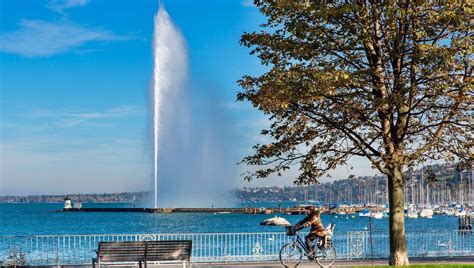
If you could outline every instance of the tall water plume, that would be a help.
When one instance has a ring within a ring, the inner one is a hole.
[[[183,82],[186,78],[188,61],[185,41],[182,35],[172,22],[169,15],[162,4],[160,4],[158,12],[155,16],[154,21],[154,36],[153,45],[154,55],[153,86],[152,93],[153,97],[153,183],[154,195],[153,206],[158,208],[158,194],[157,190],[158,184],[158,165],[160,141],[159,138],[162,132],[161,125],[162,125],[164,108],[170,100],[171,96],[182,87]]]
[[[157,207],[207,207],[221,205],[224,193],[235,185],[238,176],[235,163],[239,161],[237,146],[236,130],[229,110],[222,103],[222,97],[220,87],[216,86],[214,81],[203,81],[201,75],[197,80],[188,81],[188,54],[184,37],[173,23],[164,7],[161,4],[155,18],[154,45],[154,66],[153,83],[151,95],[153,138],[153,195],[152,206]],[[201,66],[195,66],[196,70],[202,71]]]

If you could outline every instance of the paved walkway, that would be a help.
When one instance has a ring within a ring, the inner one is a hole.
[[[434,264],[432,263],[440,264],[447,263],[454,264],[468,264],[474,266],[474,257],[461,257],[457,258],[422,258],[424,259],[412,258],[410,260],[410,264]],[[241,263],[237,264],[233,263],[234,264],[193,264],[192,267],[210,267],[217,268],[221,267],[225,268],[240,267],[255,267],[266,268],[282,267],[281,263]],[[373,266],[388,265],[388,259],[375,259],[374,261],[370,260],[362,260],[352,261],[338,260],[332,267],[347,267],[368,266],[375,265]],[[297,267],[315,267],[315,263],[303,263]]]
[[[270,262],[268,263],[223,263],[219,264],[213,263],[193,263],[191,267],[198,268],[196,267],[202,268],[206,267],[219,268],[233,268],[250,267],[269,268],[282,267],[281,263],[275,262]],[[466,264],[474,266],[474,257],[455,257],[451,258],[410,258],[410,264],[441,264],[445,263],[456,264]],[[372,265],[372,260],[359,260],[355,261],[337,260],[333,267],[347,267],[368,266]],[[373,262],[373,266],[388,265],[388,259],[375,259]],[[173,265],[159,266],[148,264],[147,266],[151,268],[157,267],[161,267],[174,268],[182,267],[182,265]],[[303,263],[297,267],[317,267],[316,263]],[[75,266],[63,266],[61,267],[78,268],[88,268],[92,265],[77,265]],[[133,267],[135,268],[139,266],[124,266],[115,266],[122,268],[129,267]],[[40,266],[41,268],[45,268],[45,266]]]

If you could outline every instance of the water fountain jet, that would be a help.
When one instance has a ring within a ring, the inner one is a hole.
[[[187,56],[185,42],[182,35],[172,22],[170,17],[162,3],[160,3],[158,11],[154,18],[154,26],[153,49],[154,54],[153,63],[153,87],[152,89],[153,97],[153,188],[154,199],[153,200],[153,207],[158,208],[158,202],[157,192],[158,185],[158,161],[161,127],[162,115],[163,107],[170,91],[179,89],[186,77],[187,69]]]

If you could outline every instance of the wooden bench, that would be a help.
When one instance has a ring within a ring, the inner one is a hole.
[[[97,257],[92,259],[92,266],[95,268],[95,263],[100,268],[101,264],[123,263],[138,262],[141,268],[143,261],[145,268],[147,267],[147,262],[170,263],[182,262],[183,268],[186,267],[186,263],[191,264],[190,260],[191,256],[192,242],[191,240],[169,240],[167,241],[148,241],[126,242],[99,242],[97,253]]]

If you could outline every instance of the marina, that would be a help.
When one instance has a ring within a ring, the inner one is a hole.
[[[305,207],[313,204],[295,204],[292,206],[282,207],[280,203],[277,208],[274,203],[269,207],[251,207],[249,203],[247,206],[221,208],[217,207],[205,208],[145,208],[132,206],[128,207],[83,207],[81,203],[77,203],[73,206],[69,197],[65,197],[64,209],[55,212],[127,212],[150,213],[229,213],[252,214],[274,214],[297,215],[302,215],[306,214]],[[330,205],[316,205],[320,210],[322,214],[339,215],[343,216],[347,215],[363,217],[371,217],[375,219],[387,218],[389,211],[386,205],[343,205],[334,204]],[[472,217],[472,208],[456,204],[448,206],[442,206],[436,205],[433,209],[429,206],[416,207],[410,204],[405,210],[406,217],[415,219],[419,217],[432,219],[433,215],[462,216]]]

